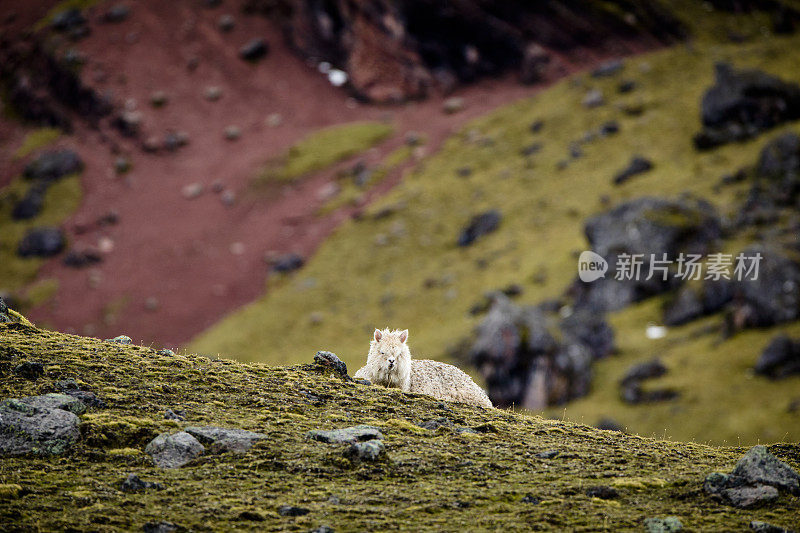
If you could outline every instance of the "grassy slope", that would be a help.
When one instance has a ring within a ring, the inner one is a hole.
[[[698,100],[712,81],[714,61],[731,60],[738,66],[753,66],[800,82],[795,66],[800,58],[800,38],[762,37],[743,45],[719,44],[714,36],[732,29],[754,36],[764,20],[715,16],[691,46],[681,46],[628,60],[623,74],[603,81],[580,74],[530,98],[508,106],[470,124],[372,208],[372,213],[391,205],[401,206],[391,218],[346,222],[296,277],[273,281],[267,296],[225,319],[194,341],[191,348],[206,353],[223,353],[245,360],[284,364],[296,361],[297,355],[324,346],[339,353],[351,366],[362,363],[372,328],[386,326],[410,328],[412,351],[419,357],[445,358],[450,346],[470,333],[477,320],[466,313],[484,291],[519,282],[526,290],[521,300],[531,304],[560,294],[575,277],[575,252],[587,248],[582,231],[584,218],[603,209],[600,197],[607,196],[613,204],[645,194],[674,195],[689,191],[712,200],[724,214],[736,206],[747,184],[713,190],[721,175],[754,162],[761,146],[770,138],[797,125],[789,125],[747,142],[699,154],[692,149],[691,136],[699,127]],[[646,322],[660,320],[654,303],[621,312],[613,317],[622,354],[598,365],[592,395],[567,409],[567,416],[593,424],[600,415],[613,416],[634,432],[719,443],[800,438],[800,415],[787,413],[786,406],[797,390],[797,377],[774,384],[751,376],[748,370],[773,332],[752,332],[718,345],[714,333],[688,341],[685,336],[697,326],[673,329],[663,342],[647,341],[643,334]],[[672,372],[661,381],[677,385],[683,394],[679,401],[655,407],[625,407],[617,398],[617,382],[629,364],[662,353]],[[504,217],[500,230],[467,249],[455,247],[456,234],[474,213],[499,206]],[[560,171],[555,165],[567,156],[569,143],[611,118],[620,121],[620,134],[584,145],[584,156]],[[610,184],[613,174],[626,166],[633,153],[652,158],[656,169],[619,187]],[[608,104],[589,111],[579,104],[589,87],[603,88]],[[634,79],[640,87],[628,95],[617,94],[615,88],[620,79]],[[522,148],[537,140],[544,144],[541,152],[528,158],[519,155]],[[619,107],[642,105],[642,116],[626,116]],[[530,134],[528,124],[541,119],[545,124],[541,134]],[[475,170],[470,178],[458,177],[455,170],[466,165]],[[322,312],[323,322],[311,326],[309,314]],[[684,15],[705,20],[687,4]],[[728,405],[741,406],[741,411],[726,411]],[[426,288],[426,280],[438,281],[433,288]],[[782,328],[797,333],[797,326]]]
[[[403,529],[428,530],[529,530],[546,528],[608,530],[640,528],[645,517],[675,515],[692,530],[744,530],[752,518],[789,526],[800,511],[800,498],[785,496],[770,509],[740,511],[714,503],[699,489],[703,477],[713,470],[729,471],[744,450],[652,440],[529,415],[448,404],[394,390],[357,385],[320,372],[315,366],[271,367],[189,355],[163,356],[146,347],[119,345],[20,326],[0,325],[0,389],[0,399],[53,391],[55,381],[70,378],[102,397],[108,406],[82,415],[83,440],[62,458],[4,458],[0,463],[0,517],[7,531],[94,530],[138,530],[148,521],[166,520],[194,530],[307,530],[325,524],[339,531]],[[243,456],[207,455],[178,470],[164,471],[154,467],[142,449],[157,433],[196,424],[209,424],[260,431],[270,436]],[[336,428],[371,423],[383,431],[389,459],[377,463],[353,465],[341,458],[341,449],[304,438],[307,430]],[[163,491],[120,493],[118,483],[130,473],[166,485]],[[476,428],[477,434],[459,434],[451,429],[423,430],[414,424],[444,415],[458,425]],[[19,378],[9,370],[24,359],[44,362],[45,375],[35,382]],[[620,489],[619,499],[607,501],[585,496],[586,487],[609,484]],[[310,509],[310,514],[299,518],[279,517],[277,507],[292,504]],[[797,448],[783,446],[772,450],[798,468]],[[166,408],[186,410],[186,423],[162,419]],[[538,459],[535,453],[557,449],[561,454],[554,459]],[[519,502],[528,493],[543,500],[539,505]],[[297,360],[310,361],[313,352],[301,351]],[[307,392],[322,397],[322,403],[308,399]],[[25,354],[8,359],[13,350]]]

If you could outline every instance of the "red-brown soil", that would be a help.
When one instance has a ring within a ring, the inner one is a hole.
[[[533,94],[544,85],[522,86],[513,78],[485,80],[456,92],[467,102],[464,111],[450,115],[441,112],[442,95],[396,107],[359,105],[286,47],[278,29],[262,16],[244,17],[229,1],[214,9],[201,8],[196,0],[130,2],[130,18],[119,24],[100,24],[103,5],[88,11],[92,35],[73,45],[89,58],[82,71],[85,81],[101,91],[112,91],[116,102],[132,101],[143,114],[143,138],[181,129],[189,134],[190,144],[172,153],[149,154],[108,127],[98,131],[80,125],[59,143],[76,148],[87,164],[83,175],[84,203],[65,225],[72,245],[96,245],[102,237],[113,240],[113,248],[99,265],[79,270],[66,267],[58,257],[47,263],[38,277],[59,279],[59,290],[53,299],[28,313],[32,320],[59,330],[104,337],[126,334],[138,341],[171,347],[184,343],[228,313],[258,298],[265,290],[268,270],[263,258],[266,252],[297,252],[306,257],[356,208],[345,208],[323,218],[315,214],[323,202],[318,193],[349,161],[300,181],[259,195],[249,192],[253,178],[264,163],[316,128],[358,120],[392,120],[397,134],[361,158],[375,162],[402,143],[406,133],[413,130],[427,136],[426,151],[434,151],[447,136],[467,121],[503,104]],[[653,44],[619,40],[602,51],[582,50],[562,59],[564,74],[588,67],[611,56],[642,51]],[[23,166],[10,157],[26,130],[8,122],[0,127],[0,184],[7,183]],[[268,56],[254,66],[237,58],[238,48],[254,37],[265,37],[272,48]],[[131,157],[133,170],[120,178],[113,172],[113,144]],[[51,2],[19,2],[19,21],[35,20]],[[75,226],[89,224],[113,209],[119,216],[119,223],[78,234]],[[236,204],[227,207],[209,187],[217,180],[238,194]],[[386,191],[402,177],[399,168],[370,193],[369,199]],[[221,34],[215,23],[226,12],[236,16],[235,30]],[[183,198],[182,187],[195,182],[205,185],[205,192],[195,200]],[[148,104],[151,92],[165,90],[170,101],[160,110]],[[224,139],[223,129],[230,124],[242,128],[242,137],[234,142]],[[223,95],[216,103],[204,99],[204,88],[219,85]],[[284,117],[281,125],[272,128],[265,119],[275,112]],[[194,56],[200,61],[192,72],[186,63]],[[159,304],[148,310],[148,298]]]

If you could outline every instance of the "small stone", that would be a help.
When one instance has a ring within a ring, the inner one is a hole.
[[[542,129],[544,125],[544,121],[540,119],[535,121],[529,126],[529,128],[530,132],[536,134],[534,133],[539,133]]]
[[[537,142],[529,145],[523,148],[520,152],[522,156],[529,156],[538,153],[542,148],[544,144]]]
[[[220,200],[224,206],[232,206],[236,201],[236,193],[229,189],[221,193]]]
[[[123,21],[127,19],[129,15],[130,11],[127,5],[123,4],[116,4],[104,13],[102,20],[107,23],[118,23]]]
[[[542,459],[552,459],[558,456],[561,453],[557,450],[547,450],[545,451],[539,452],[535,454],[535,457]]]
[[[155,108],[160,108],[164,106],[168,101],[168,97],[166,92],[160,90],[152,93],[150,97],[150,101],[151,105]]]
[[[210,86],[205,89],[204,93],[204,97],[208,100],[214,102],[220,99],[222,95],[222,89],[217,86]]]
[[[351,444],[357,442],[363,442],[373,440],[382,440],[383,436],[379,428],[363,425],[334,430],[313,430],[308,432],[307,435],[311,439],[327,443],[340,444],[344,443]]]
[[[175,354],[174,350],[168,349],[161,349],[156,352],[157,354],[165,356],[174,356]]]
[[[228,14],[224,14],[219,18],[217,22],[217,26],[222,33],[227,33],[233,30],[235,26],[235,19],[232,15]]]
[[[444,113],[449,114],[453,114],[463,110],[465,106],[465,102],[463,98],[459,97],[450,97],[445,100],[442,108]]]
[[[51,257],[60,253],[64,248],[66,244],[66,240],[63,233],[59,228],[49,227],[41,227],[39,228],[32,228],[27,231],[17,247],[17,253],[21,258],[36,257]]]
[[[585,107],[590,108],[599,107],[605,103],[605,99],[603,94],[601,90],[597,89],[590,89],[585,95],[582,101],[582,103]]]
[[[286,254],[279,257],[273,262],[271,270],[275,272],[287,273],[299,269],[304,265],[305,261],[300,255],[292,253]]]
[[[417,424],[424,429],[432,430],[436,430],[441,427],[452,427],[454,423],[447,418],[443,418],[427,420]]]
[[[457,241],[458,245],[463,247],[471,245],[479,238],[497,230],[500,224],[501,218],[500,211],[493,209],[473,217],[468,224],[462,231]]]
[[[121,490],[124,492],[134,492],[146,490],[148,489],[163,490],[164,486],[156,482],[147,482],[142,480],[135,474],[131,473],[121,483]]]
[[[193,436],[186,432],[181,432],[173,434],[162,433],[150,442],[145,448],[145,452],[151,456],[155,464],[162,468],[178,468],[197,458],[205,452],[205,447]]]
[[[106,342],[111,342],[124,345],[131,345],[133,340],[129,337],[125,335],[121,335],[111,339],[106,339]]]
[[[590,497],[594,497],[602,499],[613,499],[618,497],[619,495],[618,491],[612,487],[603,485],[590,487],[586,490],[586,495]]]
[[[281,114],[277,113],[273,113],[267,116],[266,123],[267,125],[272,128],[280,126],[283,122],[283,118]]]
[[[520,500],[522,503],[527,503],[536,505],[540,503],[541,503],[541,499],[530,494],[529,494],[525,496]]]
[[[189,199],[195,199],[202,195],[204,188],[202,184],[198,183],[194,183],[186,185],[182,188],[181,192],[184,198]]]
[[[231,429],[212,426],[193,426],[185,428],[185,431],[194,437],[203,444],[210,446],[212,453],[232,452],[235,453],[244,453],[250,449],[258,440],[268,439],[267,435],[240,429]]]
[[[334,533],[334,529],[326,525],[322,525],[313,530],[310,531],[310,533]]]
[[[144,306],[147,311],[154,311],[158,309],[160,304],[159,305],[159,301],[156,297],[153,296],[149,297],[145,300]]]
[[[592,71],[591,75],[595,78],[608,77],[615,75],[623,69],[624,65],[623,61],[618,59],[613,59],[615,60],[610,60],[603,63]]]
[[[294,506],[285,505],[280,507],[278,511],[281,516],[287,517],[291,517],[304,516],[310,512],[308,509]]]
[[[671,533],[683,530],[682,522],[677,517],[671,516],[670,517],[660,518],[648,518],[644,520],[645,528],[648,533]]]
[[[315,364],[332,369],[336,373],[343,377],[348,376],[348,371],[345,363],[333,353],[328,351],[318,351],[314,357]]]
[[[115,159],[114,166],[115,173],[119,175],[127,173],[132,167],[131,161],[126,157],[120,156]]]
[[[164,419],[169,420],[185,421],[185,417],[181,414],[176,413],[176,412],[171,409],[167,409],[164,414]]]
[[[144,533],[171,533],[177,531],[181,531],[185,529],[185,528],[170,522],[164,521],[157,522],[148,522],[143,525],[142,529]]]
[[[630,80],[625,80],[620,82],[617,88],[619,93],[624,94],[631,92],[637,87],[637,82]]]
[[[162,144],[158,136],[152,135],[145,139],[142,143],[142,150],[148,153],[154,153],[158,152],[161,148]]]
[[[43,376],[44,372],[44,368],[43,363],[31,361],[26,361],[14,367],[13,372],[18,376],[33,381]]]
[[[600,136],[607,136],[615,134],[619,132],[620,127],[618,121],[608,121],[601,125],[599,132]]]
[[[358,442],[351,444],[349,448],[345,451],[345,456],[351,458],[349,459],[364,461],[375,461],[385,454],[385,446],[381,440],[371,440],[364,442]]]
[[[256,38],[247,43],[247,44],[240,48],[239,55],[243,60],[254,62],[258,61],[268,54],[269,50],[269,46],[265,40],[260,38]]]
[[[791,530],[787,529],[777,526],[761,521],[754,520],[749,523],[750,529],[758,533],[795,533]]]
[[[650,160],[641,156],[634,156],[629,163],[627,168],[617,173],[612,181],[616,185],[622,184],[637,175],[650,171],[654,165]]]
[[[234,125],[228,125],[224,130],[224,136],[228,141],[238,140],[241,136],[241,129]]]

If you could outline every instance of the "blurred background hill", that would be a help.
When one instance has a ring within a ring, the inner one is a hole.
[[[0,66],[3,112],[0,134],[0,293],[39,325],[102,338],[124,333],[141,342],[272,364],[296,364],[318,349],[334,350],[354,371],[363,363],[374,327],[409,327],[413,355],[456,363],[483,382],[496,404],[632,433],[718,444],[748,444],[800,439],[800,217],[800,72],[800,5],[793,2],[496,2],[362,1],[350,2],[193,0],[84,2],[6,2],[1,13]],[[617,254],[744,253],[763,255],[758,280],[614,281]],[[592,249],[612,263],[606,279],[586,284],[577,279],[578,254]]]

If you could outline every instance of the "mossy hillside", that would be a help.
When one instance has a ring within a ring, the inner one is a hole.
[[[292,181],[313,172],[330,166],[340,161],[364,151],[390,136],[395,129],[389,123],[370,121],[362,121],[333,126],[314,131],[289,148],[285,154],[270,162],[257,178],[257,184]]]
[[[800,498],[785,496],[765,510],[742,511],[713,502],[700,488],[706,473],[730,470],[745,449],[720,448],[647,439],[519,413],[442,403],[427,397],[348,382],[313,365],[272,367],[188,354],[165,356],[148,347],[122,345],[15,325],[0,325],[0,398],[52,392],[60,380],[74,379],[82,389],[94,392],[107,403],[82,415],[82,440],[62,457],[5,457],[0,466],[0,520],[9,531],[92,530],[140,530],[146,522],[168,521],[193,530],[309,530],[325,524],[337,531],[400,530],[600,530],[641,529],[645,517],[677,515],[686,527],[695,530],[745,530],[750,520],[759,519],[789,527],[800,510]],[[148,441],[161,432],[203,423],[263,432],[270,437],[243,455],[205,455],[178,470],[159,470],[143,451]],[[388,457],[375,463],[352,463],[342,456],[343,448],[309,440],[305,435],[308,430],[340,428],[359,424],[377,425],[383,433]],[[130,473],[165,486],[164,490],[123,493],[119,484]],[[36,381],[23,380],[10,370],[25,359],[44,363],[44,375]],[[608,501],[586,496],[586,488],[598,485],[615,486],[620,496]],[[797,447],[775,446],[770,449],[797,469]],[[276,510],[283,505],[299,506],[311,511],[302,517],[281,517]],[[420,422],[445,417],[455,425],[429,431],[416,426]],[[187,421],[163,420],[165,409],[183,409]],[[545,460],[535,455],[553,449],[560,455]],[[540,499],[539,504],[520,501],[527,495]],[[458,427],[470,428],[476,433],[458,433]],[[313,352],[297,357],[310,362]]]
[[[713,80],[713,63],[731,59],[738,67],[756,67],[794,81],[800,81],[794,66],[800,57],[798,37],[783,38],[765,37],[743,45],[721,44],[704,37],[690,47],[680,46],[628,60],[622,73],[612,79],[594,79],[585,74],[574,76],[537,95],[511,105],[474,122],[447,141],[440,151],[421,163],[396,189],[372,206],[364,220],[344,223],[296,277],[274,282],[264,298],[226,318],[193,341],[190,348],[207,354],[224,353],[240,359],[291,364],[300,351],[312,350],[321,343],[340,354],[351,366],[363,364],[372,328],[386,326],[411,328],[410,344],[416,356],[446,359],[451,347],[470,334],[478,319],[467,313],[483,292],[519,282],[525,291],[521,301],[533,303],[561,294],[575,277],[576,253],[587,246],[583,233],[585,218],[617,203],[644,195],[676,196],[686,191],[711,200],[723,215],[737,210],[747,183],[717,188],[721,175],[754,163],[762,144],[786,130],[798,130],[793,123],[749,141],[701,153],[695,152],[690,138],[699,128],[699,100]],[[701,357],[711,368],[729,365],[728,346],[736,346],[741,361],[755,361],[771,332],[761,331],[728,341],[713,351],[703,349],[717,338],[714,332],[695,342],[674,345],[674,358]],[[707,426],[699,419],[696,430],[686,429],[681,417],[650,419],[642,406],[640,415],[625,422],[631,431],[690,439],[720,443],[741,436],[737,424],[720,433],[702,429],[720,426],[727,417]],[[735,396],[740,402],[761,405],[766,387],[742,387],[739,391],[687,374],[686,392],[703,389],[717,400],[702,412],[710,419]],[[455,246],[458,232],[474,214],[496,206],[504,216],[499,230],[465,249]],[[652,357],[655,344],[640,340],[646,322],[622,320],[616,329],[622,361],[636,361]],[[559,162],[568,159],[568,145],[612,118],[620,123],[619,134],[582,144],[583,155],[558,171]],[[611,185],[613,175],[626,166],[634,153],[652,159],[655,169],[620,186]],[[800,434],[800,421],[786,417],[784,401],[775,401],[763,409],[762,418],[788,420],[789,435]],[[581,106],[581,100],[591,86],[602,89],[608,103],[592,110]],[[600,369],[593,388],[614,396],[619,375],[606,382]],[[630,94],[617,94],[616,85],[623,79],[632,79],[640,86]],[[543,143],[540,152],[525,158],[520,151],[534,142]],[[753,443],[767,434],[747,430],[742,443]],[[604,408],[606,416],[615,416],[621,404],[611,400]],[[395,214],[375,220],[368,215],[395,206]],[[528,126],[538,119],[545,123],[540,133],[532,135]],[[459,177],[458,168],[471,167],[469,178]],[[588,423],[596,422],[586,413],[576,412]],[[639,318],[658,321],[657,312]],[[773,390],[785,391],[795,379]],[[638,117],[624,112],[641,108]],[[675,329],[666,339],[684,334]],[[312,312],[321,322],[308,320]]]
[[[17,255],[18,243],[29,229],[42,226],[58,226],[78,208],[82,199],[82,190],[79,175],[75,174],[63,178],[51,184],[45,194],[42,211],[37,217],[26,220],[14,220],[11,215],[16,201],[24,196],[31,183],[20,178],[16,178],[6,187],[0,190],[0,263],[0,291],[18,291],[33,281],[44,260],[39,258],[22,258]]]

